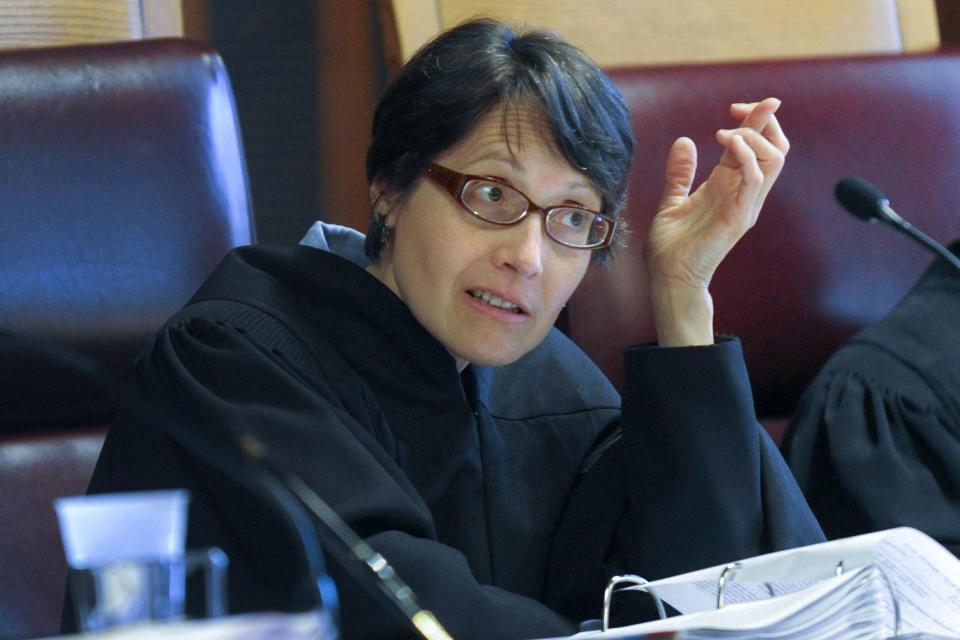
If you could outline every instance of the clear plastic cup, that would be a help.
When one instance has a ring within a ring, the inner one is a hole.
[[[185,550],[187,515],[189,493],[185,490],[156,491],[65,497],[55,500],[55,505],[68,564],[73,568],[80,569],[128,559],[158,559],[182,556]]]
[[[70,568],[69,585],[79,626],[82,631],[95,631],[125,624],[180,619],[184,614],[188,575],[198,570],[204,572],[204,595],[207,618],[225,615],[227,557],[217,548],[189,552],[185,550],[188,492],[180,490],[68,497],[55,500],[67,560]]]

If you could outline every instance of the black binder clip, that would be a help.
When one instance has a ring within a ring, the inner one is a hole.
[[[609,631],[609,620],[613,595],[619,586],[626,585],[641,587],[649,583],[647,580],[639,576],[628,574],[626,575],[614,576],[609,581],[604,591],[602,614],[602,631]],[[662,601],[655,592],[642,588],[641,590],[650,595],[654,600],[660,620],[667,617]]]

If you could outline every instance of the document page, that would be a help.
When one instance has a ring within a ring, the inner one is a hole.
[[[879,565],[884,568],[897,593],[904,633],[919,632],[948,635],[960,633],[960,560],[931,538],[913,529],[896,529],[878,543],[875,553]]]

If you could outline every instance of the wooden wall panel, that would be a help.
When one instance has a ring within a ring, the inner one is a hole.
[[[944,45],[960,46],[960,3],[956,0],[937,0],[937,10],[939,27]]]
[[[370,129],[374,105],[382,91],[384,79],[380,61],[377,16],[374,5],[369,2],[340,2],[336,0],[320,0],[317,7],[317,99],[317,132],[321,147],[318,160],[319,214],[327,221],[366,231],[369,219],[368,188],[365,173],[365,158],[370,139]]]
[[[897,9],[900,20],[901,34],[904,51],[926,51],[936,49],[940,43],[940,37],[937,12],[937,2],[933,0],[897,0]]]
[[[210,42],[210,0],[183,0],[181,10],[184,37],[195,40],[205,42]]]
[[[804,57],[864,53],[894,53],[903,51],[935,49],[939,41],[934,0],[757,0],[670,0],[666,2],[638,2],[634,0],[605,0],[601,3],[578,0],[417,0],[394,0],[390,3],[396,16],[397,41],[405,58],[429,36],[423,26],[431,24],[429,17],[423,17],[433,5],[441,29],[479,14],[505,18],[513,22],[526,23],[555,29],[605,67],[635,64],[661,64]]]
[[[11,48],[89,43],[179,35],[183,34],[181,0],[0,0],[0,48]]]
[[[143,38],[175,37],[184,36],[184,18],[183,4],[193,0],[141,0],[143,32]]]
[[[384,48],[389,68],[395,70],[400,68],[405,60],[418,48],[441,30],[441,19],[437,0],[379,0],[380,12],[380,21],[383,28]]]

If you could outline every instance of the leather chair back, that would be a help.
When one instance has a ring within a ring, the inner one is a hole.
[[[187,41],[174,39],[105,45],[7,51],[0,54],[0,128],[0,205],[3,227],[0,244],[0,329],[46,337],[78,347],[122,374],[146,337],[180,306],[230,247],[252,242],[249,195],[235,109],[225,67],[213,51]]]
[[[3,497],[0,501],[0,558],[3,568],[0,577],[0,638],[20,638],[55,635],[58,630],[66,580],[66,567],[58,526],[52,504],[54,497],[83,493],[103,442],[104,434],[101,428],[71,429],[5,435],[0,438],[0,483],[3,487]]]
[[[741,337],[760,417],[778,439],[802,391],[832,352],[855,331],[885,314],[902,296],[933,258],[906,238],[886,227],[867,225],[843,212],[832,196],[835,183],[847,174],[858,174],[880,186],[900,213],[944,243],[960,234],[960,53],[943,52],[923,55],[832,58],[798,61],[617,69],[611,73],[630,105],[638,147],[630,180],[629,220],[634,231],[632,242],[607,268],[593,268],[567,307],[567,330],[619,387],[623,373],[621,350],[625,345],[653,340],[655,333],[649,307],[646,274],[641,255],[642,242],[662,191],[664,161],[671,142],[683,134],[695,140],[701,156],[697,185],[720,157],[714,131],[732,126],[727,110],[729,103],[779,96],[784,102],[778,115],[792,144],[783,173],[767,201],[759,221],[722,264],[712,283],[716,331]]]
[[[0,52],[0,226],[0,332],[31,338],[72,349],[92,358],[109,374],[122,381],[129,376],[133,358],[164,320],[178,309],[231,247],[254,241],[246,170],[233,95],[223,63],[211,48],[187,41],[172,39]],[[52,508],[55,496],[84,493],[114,406],[90,379],[38,357],[14,357],[0,348],[0,482],[4,488],[0,510],[0,636],[14,638],[52,635],[58,632],[66,569]]]

